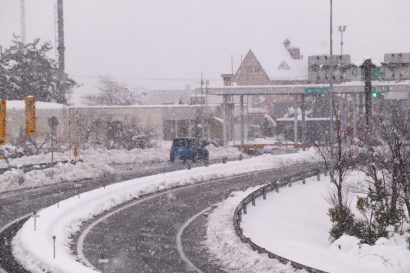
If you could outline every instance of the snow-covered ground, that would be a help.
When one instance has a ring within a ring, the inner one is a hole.
[[[32,272],[41,272],[48,271],[62,273],[74,272],[78,273],[89,272],[95,272],[95,270],[84,266],[71,252],[69,245],[71,236],[79,230],[83,222],[104,211],[142,195],[177,186],[197,183],[211,179],[222,178],[257,171],[270,169],[292,164],[316,161],[320,158],[313,149],[295,154],[281,155],[266,155],[240,161],[229,162],[225,164],[215,164],[208,167],[200,167],[189,170],[184,170],[140,178],[115,184],[81,194],[80,199],[76,196],[60,202],[56,205],[41,210],[37,219],[37,231],[33,229],[33,217],[26,222],[13,240],[13,252],[16,258],[28,269]],[[56,259],[53,259],[53,241],[51,237],[56,235]]]
[[[292,187],[282,188],[279,193],[272,192],[267,195],[267,200],[257,199],[255,207],[248,205],[248,214],[243,216],[243,220],[241,224],[245,236],[250,237],[252,241],[276,254],[306,265],[329,272],[342,273],[365,273],[369,272],[398,273],[410,273],[410,252],[407,248],[404,236],[395,235],[388,239],[382,238],[373,246],[359,243],[355,237],[343,236],[333,243],[329,241],[329,232],[331,225],[327,212],[330,206],[326,199],[330,190],[331,184],[328,177],[323,177],[319,183],[314,177],[304,185],[295,182]],[[356,183],[363,180],[363,174],[353,173],[348,178],[349,183]],[[241,200],[237,198],[237,205]],[[352,210],[354,206],[352,201]]]
[[[57,183],[82,180],[101,176],[109,173],[113,173],[114,169],[109,166],[115,164],[142,164],[162,162],[169,160],[169,151],[171,146],[171,142],[162,141],[157,143],[155,148],[127,150],[121,149],[115,150],[101,149],[103,148],[82,150],[80,158],[84,161],[75,165],[71,164],[58,164],[57,166],[43,170],[34,170],[24,174],[22,170],[16,169],[12,169],[0,175],[0,192],[26,188],[40,187],[44,185],[49,185]],[[220,160],[224,157],[231,160],[238,159],[241,153],[237,148],[229,147],[226,148],[209,145],[208,149],[210,153],[210,160]],[[51,154],[42,154],[38,155],[9,159],[10,166],[18,167],[33,164],[46,163],[51,161]],[[54,153],[54,161],[71,160],[70,156],[68,152],[65,153]],[[4,168],[8,166],[4,160],[0,160],[0,168]]]

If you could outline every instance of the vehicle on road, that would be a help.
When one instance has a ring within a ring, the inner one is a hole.
[[[205,146],[209,143],[200,140],[196,138],[175,138],[173,141],[170,153],[170,160],[172,163],[176,159],[180,159],[185,161],[190,158],[193,162],[200,160],[209,161],[209,152]]]

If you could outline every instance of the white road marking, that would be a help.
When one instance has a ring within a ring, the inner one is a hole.
[[[205,209],[194,215],[185,222],[179,229],[176,237],[177,249],[182,260],[187,264],[190,269],[194,270],[199,273],[203,273],[203,271],[197,268],[189,259],[186,255],[183,249],[182,242],[182,234],[184,231],[191,223],[193,221],[198,217],[211,209],[212,206]]]
[[[0,234],[2,233],[8,228],[14,224],[22,220],[27,217],[29,217],[33,214],[29,213],[31,214],[27,214],[16,219],[11,222],[10,222],[1,228],[0,229]],[[8,272],[4,270],[4,269],[0,267],[0,273],[8,273]]]

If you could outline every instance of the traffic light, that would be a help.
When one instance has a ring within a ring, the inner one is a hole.
[[[372,90],[371,94],[372,98],[378,98],[380,96],[379,92],[375,91],[377,90]]]
[[[36,133],[36,117],[35,102],[35,98],[32,96],[30,96],[25,99],[25,104],[26,124],[26,131],[27,135],[32,135]]]
[[[6,128],[7,122],[7,116],[6,101],[4,100],[0,100],[0,145],[5,145],[7,141],[7,126]]]

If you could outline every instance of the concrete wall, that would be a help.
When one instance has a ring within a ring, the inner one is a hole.
[[[155,105],[143,106],[118,107],[112,106],[102,107],[62,107],[58,109],[48,108],[40,108],[36,109],[37,124],[37,133],[30,138],[39,142],[41,142],[50,135],[51,130],[47,120],[52,116],[57,117],[59,122],[57,129],[57,141],[61,144],[68,144],[71,138],[72,143],[80,138],[83,139],[89,129],[90,133],[89,141],[93,142],[104,143],[107,139],[107,132],[108,124],[114,122],[120,122],[124,128],[132,126],[135,128],[140,128],[153,133],[153,138],[161,140],[165,138],[164,127],[166,122],[174,122],[180,124],[197,124],[215,115],[218,115],[218,105],[208,105],[208,107],[199,105]],[[7,125],[8,143],[16,145],[25,135],[25,111],[23,106],[18,108],[9,108],[7,114]],[[169,138],[180,136],[176,135],[167,137]]]

